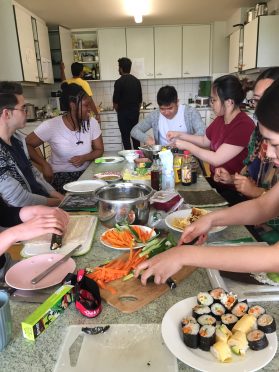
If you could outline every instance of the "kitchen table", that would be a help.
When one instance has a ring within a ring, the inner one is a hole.
[[[41,334],[34,343],[23,338],[21,328],[21,323],[38,305],[29,303],[11,302],[11,307],[13,323],[13,339],[0,355],[0,372],[18,371],[25,372],[49,372],[53,371],[59,352],[60,347],[66,334],[67,326],[72,325],[88,324],[92,325],[101,324],[132,324],[161,323],[163,317],[167,310],[176,303],[188,297],[194,296],[200,291],[206,291],[211,288],[205,269],[196,269],[190,277],[179,284],[174,292],[168,292],[136,312],[129,314],[124,314],[103,302],[103,312],[97,318],[89,319],[82,316],[75,308],[73,303],[43,334]],[[99,223],[90,253],[76,258],[77,267],[80,268],[97,265],[117,256],[119,252],[103,246],[100,242],[100,236],[106,229]],[[210,235],[209,241],[234,239],[251,236],[244,226],[232,226],[218,233]],[[80,179],[91,179],[94,173],[110,170],[108,164],[91,164]],[[273,314],[278,325],[279,323],[279,311],[278,304],[273,302],[262,303],[269,313]],[[279,357],[277,352],[275,358],[262,371],[279,371]],[[190,189],[207,190],[209,186],[205,179],[200,176],[197,184],[191,185]],[[193,369],[179,361],[179,371],[193,371]],[[121,171],[124,163],[113,164],[113,171]],[[94,361],[94,355],[92,355],[92,364]]]

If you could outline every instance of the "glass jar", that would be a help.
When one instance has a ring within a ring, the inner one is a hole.
[[[181,177],[182,185],[187,186],[191,185],[192,181],[191,164],[191,156],[189,151],[187,150],[185,150],[183,154],[183,160],[181,170]]]
[[[151,186],[153,189],[158,191],[162,189],[162,164],[160,158],[158,154],[154,154],[153,156],[153,160],[151,168]]]

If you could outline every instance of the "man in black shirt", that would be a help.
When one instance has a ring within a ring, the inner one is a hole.
[[[133,127],[138,123],[139,117],[140,106],[142,102],[142,93],[141,84],[139,80],[134,76],[130,74],[131,68],[132,63],[130,59],[123,57],[118,60],[119,68],[119,72],[121,76],[114,84],[113,106],[117,113],[119,127],[121,134],[124,149],[131,149],[130,133]],[[132,138],[133,144],[134,149],[137,149],[140,144],[138,140]]]

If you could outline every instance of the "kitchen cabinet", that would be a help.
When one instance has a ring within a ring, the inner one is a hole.
[[[100,60],[101,78],[103,80],[115,80],[119,78],[118,65],[118,59],[122,57],[126,57],[126,45],[125,28],[111,28],[106,29],[98,29],[98,40]]]
[[[71,68],[71,64],[73,63],[73,52],[71,31],[65,27],[60,26],[56,27],[49,27],[48,34],[49,32],[49,37],[51,56],[53,68],[54,81],[61,82],[61,73],[60,66],[62,60],[66,69],[64,70],[66,79],[72,78]]]
[[[229,40],[229,73],[234,73],[239,71],[239,58],[240,44],[239,46],[240,40],[240,30],[237,30],[230,35]]]
[[[104,150],[107,151],[119,151],[123,149],[121,135],[118,124],[117,115],[114,111],[110,113],[106,112],[105,113],[101,113],[101,127],[104,146]]]
[[[11,0],[0,0],[0,31],[1,35],[0,42],[0,49],[6,53],[1,52],[0,71],[0,80],[37,82],[53,82],[52,75],[52,70],[48,40],[47,30],[44,21],[40,19],[20,5]]]
[[[183,52],[183,59],[182,76],[187,77],[210,76],[210,52],[211,32],[210,25],[187,25],[183,27],[183,36],[182,34],[183,42],[182,46]]]
[[[100,80],[99,52],[98,46],[97,35],[97,31],[89,29],[82,29],[78,30],[72,30],[73,57],[75,62],[83,63],[84,67],[84,80]]]
[[[258,68],[270,67],[279,65],[278,41],[279,25],[279,15],[274,15],[270,16],[260,16],[244,26],[244,34],[243,57],[243,70]]]
[[[16,25],[21,58],[22,67],[23,73],[23,80],[33,82],[39,82],[39,73],[37,64],[37,60],[35,47],[32,23],[31,14],[23,8],[19,6],[15,5],[14,8],[16,21]],[[36,53],[39,53],[38,49]]]
[[[126,29],[127,56],[127,57],[131,59],[133,63],[132,66],[132,72],[137,78],[142,79],[150,79],[154,78],[154,32],[153,27],[132,27]]]
[[[162,26],[160,27],[155,27],[154,30],[155,52],[155,78],[161,79],[170,78],[178,78],[182,76],[182,26]]]

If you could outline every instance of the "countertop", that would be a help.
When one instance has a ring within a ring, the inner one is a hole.
[[[60,347],[66,334],[67,326],[81,324],[109,324],[118,323],[123,324],[144,323],[161,323],[163,317],[167,310],[176,303],[188,297],[194,296],[200,291],[206,291],[210,289],[210,283],[205,270],[201,269],[197,269],[190,277],[179,284],[175,291],[163,295],[148,305],[136,312],[131,314],[124,314],[103,302],[103,311],[97,318],[91,319],[86,318],[77,312],[73,304],[56,320],[50,326],[35,342],[29,341],[23,338],[21,330],[21,323],[29,314],[35,310],[38,305],[25,303],[11,302],[11,307],[13,323],[13,338],[9,345],[0,354],[0,368],[1,372],[21,371],[22,372],[49,372],[53,371],[59,352]],[[91,250],[88,254],[76,258],[77,267],[80,268],[97,265],[118,255],[118,251],[113,250],[103,246],[99,240],[100,236],[106,229],[99,223],[94,239]],[[244,227],[238,226],[230,227],[217,234],[210,235],[209,241],[234,239],[251,235]],[[90,178],[93,173],[101,172],[108,169],[108,164],[92,164],[85,172],[82,179]],[[279,325],[279,309],[277,303],[261,303],[275,318]],[[279,359],[278,352],[273,360],[263,371],[279,371]],[[197,184],[189,187],[200,189],[208,189],[209,187],[206,181],[200,176]],[[192,371],[194,370],[183,363],[179,362],[179,371]],[[123,163],[114,164],[114,170],[120,169],[123,165]],[[94,358],[92,354],[92,363]]]

